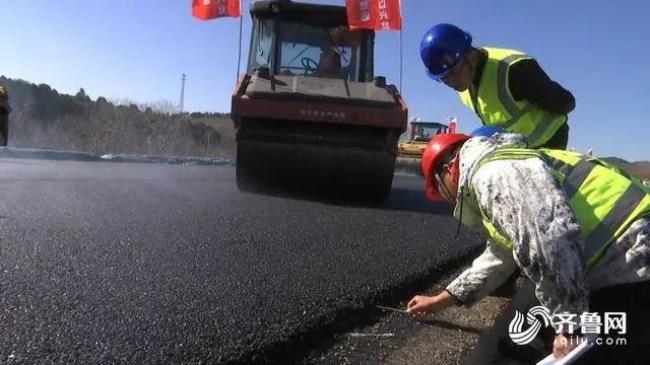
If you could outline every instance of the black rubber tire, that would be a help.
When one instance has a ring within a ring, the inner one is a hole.
[[[260,171],[256,171],[255,156],[251,155],[251,151],[242,143],[238,143],[237,146],[236,169],[236,182],[239,190],[245,192],[258,192],[265,183],[263,176],[260,176]]]
[[[278,144],[266,142],[239,140],[237,147],[236,172],[237,185],[240,191],[258,193],[284,193],[315,196],[319,198],[327,198],[361,200],[372,202],[381,202],[390,194],[392,183],[395,158],[390,153],[381,151],[370,152],[359,149],[345,149],[319,146]]]

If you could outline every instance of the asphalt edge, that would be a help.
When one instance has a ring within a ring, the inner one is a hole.
[[[308,355],[315,351],[323,351],[335,342],[335,336],[346,332],[360,325],[369,325],[385,314],[374,306],[377,303],[395,303],[406,298],[416,291],[422,290],[431,286],[432,282],[444,276],[447,271],[465,263],[480,253],[483,247],[481,242],[463,252],[457,256],[450,258],[421,274],[415,274],[405,279],[402,283],[389,287],[374,295],[359,300],[360,305],[350,306],[339,310],[330,317],[326,316],[320,318],[311,325],[302,331],[292,334],[289,338],[275,342],[254,353],[243,354],[231,363],[242,364],[254,363],[271,364],[303,364]]]
[[[166,156],[142,155],[118,154],[107,154],[77,151],[47,150],[37,149],[0,147],[0,157],[7,158],[55,160],[64,161],[99,162],[147,163],[161,163],[178,165],[209,166],[235,166],[235,160],[224,158],[196,157]]]

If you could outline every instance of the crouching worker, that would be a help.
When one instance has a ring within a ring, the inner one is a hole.
[[[0,85],[0,146],[7,146],[8,140],[8,118],[10,110],[7,93],[4,87]]]
[[[643,351],[647,354],[650,342],[650,190],[635,179],[605,162],[576,152],[543,149],[537,150],[525,149],[526,141],[522,135],[501,132],[489,137],[470,137],[460,134],[443,134],[433,137],[424,152],[422,164],[426,187],[426,197],[432,200],[446,200],[455,205],[454,215],[464,223],[484,232],[489,237],[484,252],[440,294],[433,296],[416,296],[409,301],[407,309],[410,314],[431,313],[453,305],[470,305],[491,293],[519,268],[534,284],[536,298],[549,310],[556,332],[552,353],[558,358],[564,357],[578,342],[581,331],[588,328],[605,336],[606,323],[583,322],[573,330],[556,322],[557,314],[575,314],[572,318],[579,323],[582,314],[598,312],[601,319],[605,312],[626,312],[626,328],[621,335],[626,337],[627,346],[594,346],[586,357],[619,364],[623,358],[638,362]]]

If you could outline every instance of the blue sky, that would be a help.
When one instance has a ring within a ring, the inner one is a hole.
[[[441,122],[453,114],[459,118],[461,130],[469,131],[478,126],[477,118],[462,105],[453,90],[426,78],[419,57],[420,36],[432,25],[441,22],[455,23],[472,33],[475,44],[518,49],[533,55],[551,77],[573,92],[578,107],[570,116],[570,146],[584,151],[593,146],[596,156],[616,155],[631,160],[650,159],[650,123],[645,113],[650,95],[650,73],[648,69],[650,29],[646,24],[650,3],[639,0],[627,0],[624,7],[619,2],[575,0],[568,1],[474,0],[457,1],[427,0],[404,0],[404,93],[411,115]],[[238,38],[238,20],[226,19],[204,22],[193,19],[190,13],[190,0],[113,0],[109,1],[53,0],[8,1],[3,1],[0,44],[0,74],[37,83],[48,83],[61,92],[74,93],[83,86],[91,97],[126,98],[140,102],[153,102],[163,99],[175,102],[179,99],[181,73],[187,73],[186,109],[201,111],[228,111],[236,73]],[[399,56],[398,32],[384,32],[377,36],[376,73],[397,84]],[[250,21],[247,11],[249,0],[244,0],[244,59],[246,59]],[[343,5],[343,0],[323,1]]]

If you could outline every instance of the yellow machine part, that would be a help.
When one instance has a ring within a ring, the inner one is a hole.
[[[405,141],[398,144],[398,150],[399,156],[421,158],[424,150],[428,142],[420,141]]]
[[[395,168],[396,172],[405,174],[416,175],[422,175],[421,168],[421,164],[422,154],[428,142],[420,141],[405,141],[398,144],[398,156],[396,160],[396,166]]]

